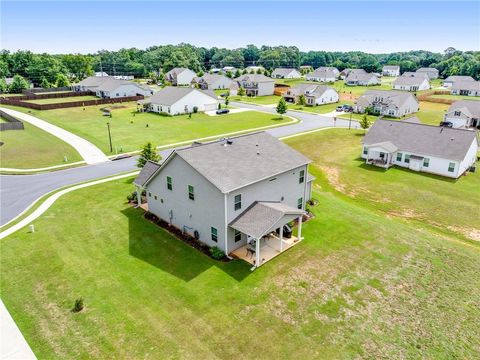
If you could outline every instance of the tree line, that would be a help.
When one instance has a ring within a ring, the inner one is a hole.
[[[371,54],[358,51],[344,52],[313,51],[303,52],[294,46],[261,46],[249,45],[236,49],[198,47],[188,44],[154,46],[144,49],[131,48],[114,51],[101,50],[93,54],[38,54],[22,50],[14,52],[2,50],[0,56],[0,91],[7,91],[5,79],[18,75],[14,81],[14,90],[25,85],[22,80],[27,79],[37,86],[43,87],[66,86],[102,70],[110,75],[133,75],[137,78],[156,78],[175,67],[187,67],[199,73],[226,66],[230,66],[242,69],[251,65],[261,65],[269,71],[277,67],[297,67],[308,64],[314,68],[321,66],[333,66],[341,70],[345,68],[362,68],[369,72],[380,72],[383,65],[400,65],[402,71],[414,71],[420,67],[436,67],[443,78],[452,75],[470,75],[476,79],[480,79],[480,51],[460,51],[450,47],[441,54],[423,50],[385,54]]]

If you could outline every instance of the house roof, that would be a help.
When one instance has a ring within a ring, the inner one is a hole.
[[[372,126],[362,141],[364,145],[369,146],[380,143],[390,142],[400,151],[410,152],[419,155],[427,155],[434,156],[450,160],[462,161],[465,157],[473,141],[476,140],[476,131],[441,127],[402,121],[377,120]]]
[[[470,76],[462,76],[452,75],[454,76],[450,76],[445,79],[444,82],[448,82],[463,81],[476,81]]]
[[[243,82],[241,81],[253,82],[257,83],[264,82],[274,82],[274,79],[273,79],[262,74],[246,74],[234,79],[236,81],[238,81]]]
[[[386,104],[389,103],[394,105],[397,107],[401,107],[405,102],[411,98],[418,102],[418,101],[414,95],[408,92],[399,91],[381,90],[368,90],[357,100],[357,104],[360,101],[365,101],[370,104],[376,101],[375,99],[382,99],[381,102]]]
[[[289,92],[294,94],[295,95],[306,94],[304,95],[319,97],[328,90],[334,90],[333,88],[328,86],[315,84],[301,83],[290,89]]]
[[[74,86],[82,86],[93,87],[98,86],[111,79],[115,80],[113,77],[109,76],[90,76],[74,84]]]
[[[143,187],[147,181],[151,178],[160,167],[161,165],[155,162],[153,162],[149,160],[150,161],[147,161],[142,169],[134,181],[134,184],[138,186]]]
[[[336,76],[334,70],[325,68],[321,69],[319,68],[314,71],[310,73],[307,74],[306,77],[311,77],[330,78],[335,78]]]
[[[98,90],[105,91],[112,91],[123,85],[133,85],[138,87],[139,86],[135,83],[130,81],[125,80],[121,80],[113,78],[109,78],[109,79],[105,81],[98,86]]]
[[[385,70],[399,70],[400,68],[400,66],[398,65],[384,65],[382,69]]]
[[[201,90],[193,88],[185,87],[179,87],[167,86],[157,92],[149,98],[148,102],[156,104],[167,105],[172,105],[177,102],[184,97],[192,92],[200,92],[205,94],[209,96],[218,101],[218,100],[213,91],[209,90]]]
[[[202,76],[193,78],[192,82],[197,82],[195,83],[204,82],[208,84],[212,84],[217,81],[221,79],[226,79],[231,80],[231,79],[223,75],[217,74],[209,74],[207,73]]]
[[[289,74],[294,71],[299,72],[296,69],[292,68],[277,68],[275,69],[274,69],[273,73],[278,74],[283,76],[287,76]]]
[[[179,156],[222,192],[227,193],[234,190],[294,169],[312,162],[306,157],[266,132],[258,132],[220,140],[175,150],[170,157]]]
[[[375,75],[370,73],[354,72],[350,72],[347,76],[345,80],[346,82],[351,81],[369,81],[372,77],[376,77]]]
[[[345,74],[347,75],[353,73],[368,73],[363,69],[353,69],[347,68],[343,70],[342,70],[341,74]]]
[[[416,72],[433,72],[438,73],[439,71],[438,69],[430,67],[424,67],[417,69]]]
[[[324,67],[318,67],[318,68],[314,70],[317,71],[331,71],[336,72],[334,71],[338,72],[338,69],[335,67],[328,67],[322,66]]]
[[[399,76],[394,80],[393,85],[417,86],[419,86],[426,80],[428,81],[426,77],[418,76]]]
[[[480,81],[460,80],[459,81],[455,81],[452,86],[452,90],[465,90],[476,91],[480,91]]]
[[[166,73],[165,76],[177,76],[183,72],[188,70],[193,72],[193,71],[187,68],[173,68],[173,69]]]
[[[255,202],[245,210],[235,219],[229,224],[230,227],[258,239],[276,229],[272,228],[286,215],[301,215],[305,214],[305,211],[280,202]]]
[[[425,72],[418,72],[420,73],[414,72],[405,72],[400,76],[403,77],[418,77],[422,78],[429,79],[428,74]]]
[[[388,141],[385,141],[377,143],[369,144],[368,147],[379,147],[384,149],[391,153],[392,153],[398,150],[398,147],[393,144],[392,142]]]
[[[476,100],[461,100],[455,102],[448,108],[447,113],[449,113],[455,110],[457,110],[461,111],[465,114],[470,117],[476,118],[480,118],[480,101]]]

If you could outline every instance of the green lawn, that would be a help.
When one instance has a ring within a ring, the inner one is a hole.
[[[249,97],[247,96],[231,96],[229,99],[232,101],[239,101],[257,104],[264,105],[277,104],[282,96],[272,95],[268,95],[266,96]]]
[[[288,109],[291,110],[298,110],[322,114],[328,113],[334,111],[337,107],[338,106],[346,104],[353,105],[353,101],[338,101],[340,102],[335,103],[317,106],[302,106],[294,104],[288,104]]]
[[[19,168],[21,169],[46,167],[81,161],[82,159],[75,149],[63,141],[36,127],[28,123],[24,123],[25,130],[9,130],[0,132],[0,141],[5,142],[0,148],[0,167]],[[67,162],[64,162],[64,156],[67,156]]]
[[[382,175],[385,186],[377,180],[378,172],[360,168],[354,173],[352,143],[358,148],[359,137],[353,133],[324,131],[312,136],[288,140],[290,144],[307,151],[315,162],[313,171],[319,178],[314,195],[320,202],[312,210],[317,217],[303,225],[304,241],[254,272],[241,260],[224,263],[214,261],[142,218],[141,212],[125,204],[125,197],[133,188],[131,181],[121,180],[75,191],[63,197],[35,223],[37,232],[29,233],[24,229],[0,242],[1,258],[1,298],[39,359],[68,358],[107,358],[142,359],[177,358],[299,359],[402,358],[476,358],[480,349],[479,339],[480,257],[479,246],[464,242],[453,234],[440,234],[421,222],[415,223],[384,214],[383,203],[390,195],[382,195],[373,202],[360,196],[353,199],[339,194],[327,184],[318,168],[333,167],[341,155],[345,156],[350,174],[365,174],[357,185],[361,191],[374,179],[367,196],[380,193],[373,187],[381,185],[380,191],[400,188],[391,180],[401,180],[406,191],[404,205],[418,192],[409,182],[423,175],[392,171]],[[454,200],[445,210],[457,218],[473,215],[452,194],[441,194]],[[71,312],[74,300],[84,298],[85,310],[76,314]],[[473,176],[458,185],[467,187]],[[436,187],[442,180],[431,181]]]
[[[76,96],[74,97],[53,98],[42,99],[30,100],[26,100],[26,102],[38,104],[50,104],[61,103],[70,102],[83,101],[94,100],[98,100],[99,98],[95,96]]]
[[[117,108],[112,110],[112,118],[103,116],[101,109],[106,105],[92,106],[71,108],[42,111],[32,110],[31,114],[74,133],[90,141],[107,154],[110,154],[107,122],[110,122],[113,147],[119,152],[126,152],[139,150],[148,140],[157,145],[163,145],[205,137],[238,131],[246,131],[252,128],[281,125],[291,121],[288,117],[280,118],[276,115],[253,111],[217,116],[209,116],[203,113],[193,114],[191,119],[186,115],[170,117],[152,113],[135,113],[136,106],[132,103],[126,103]],[[27,111],[17,106],[16,110]]]
[[[480,97],[472,96],[454,95],[444,94],[446,95],[432,95],[429,97],[436,98],[446,99],[455,100],[480,100]]]

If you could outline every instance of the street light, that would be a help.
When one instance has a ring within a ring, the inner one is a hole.
[[[113,152],[112,143],[110,128],[110,124],[111,123],[107,122],[107,126],[109,138],[110,150],[111,154]]]

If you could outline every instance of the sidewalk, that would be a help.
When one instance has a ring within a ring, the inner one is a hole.
[[[87,164],[94,164],[108,161],[108,159],[104,153],[94,145],[88,141],[74,134],[63,129],[38,118],[15,110],[4,108],[0,108],[1,110],[21,120],[29,123],[61,139],[73,147],[80,154]]]
[[[2,301],[0,299],[0,360],[24,360],[37,359],[23,336]]]

